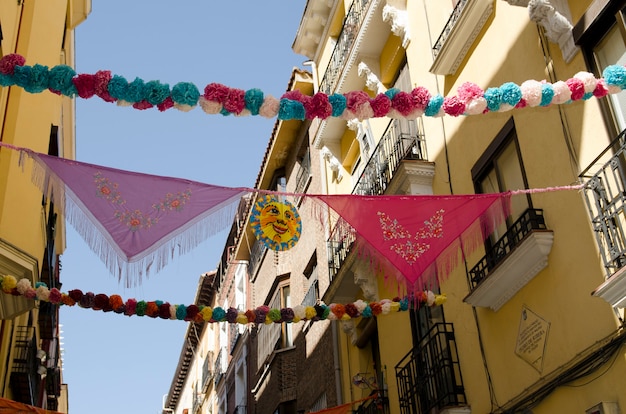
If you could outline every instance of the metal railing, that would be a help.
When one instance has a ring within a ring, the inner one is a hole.
[[[256,274],[264,256],[268,249],[267,245],[259,240],[255,240],[251,249],[248,270],[248,275],[250,279],[253,279]]]
[[[394,119],[389,124],[385,132],[375,148],[362,173],[354,189],[352,194],[365,195],[383,195],[402,161],[406,159],[417,160],[427,160],[426,142],[423,130],[416,120],[402,120]]]
[[[10,385],[14,400],[31,405],[36,404],[36,399],[39,394],[39,387],[41,379],[37,371],[41,364],[36,354],[37,350],[35,331],[34,326],[18,326],[16,336],[14,348],[13,366],[10,379]]]
[[[308,148],[300,163],[300,167],[297,174],[296,179],[296,184],[295,193],[300,194],[304,193],[308,182],[311,177],[311,164],[310,153]],[[296,196],[295,198],[296,204],[298,204],[302,196]]]
[[[322,93],[331,94],[335,88],[348,56],[359,31],[368,7],[372,0],[353,0],[349,10],[345,18],[343,26],[336,43],[328,65],[324,73],[319,89]]]
[[[206,356],[203,366],[202,373],[202,388],[205,393],[212,380],[214,376],[214,370],[210,369],[213,367],[214,369],[213,351],[209,351]]]
[[[453,326],[451,323],[436,323],[417,346],[410,351],[395,367],[399,395],[400,413],[405,414],[424,414],[431,413],[433,408],[441,408],[445,406],[457,406],[467,404],[460,368]]]
[[[425,138],[422,125],[415,120],[396,120],[390,121],[385,132],[374,150],[353,190],[353,194],[364,195],[380,195],[384,193],[403,160],[415,160],[424,161],[428,160]],[[349,253],[356,238],[352,229],[340,220],[334,227],[327,242],[329,273],[331,281],[338,273]]]
[[[435,43],[433,47],[433,57],[437,57],[437,56],[441,50],[452,30],[457,23],[459,19],[462,14],[464,9],[468,2],[468,0],[460,0],[456,5],[444,28],[442,32]]]
[[[588,210],[605,269],[607,278],[626,265],[626,146],[625,131],[623,131],[579,176],[584,181],[584,197]],[[611,151],[615,151],[610,159],[599,167],[596,164]],[[597,172],[590,174],[591,168],[598,168]]]
[[[214,366],[214,382],[217,387],[225,372],[225,364],[224,360],[226,357],[226,347],[220,347]]]
[[[543,210],[529,208],[508,228],[506,232],[487,252],[472,269],[468,271],[468,278],[471,290],[475,289],[489,274],[496,266],[504,260],[509,253],[522,243],[526,236],[536,230],[547,230],[543,214]]]
[[[389,405],[389,401],[382,390],[378,390],[378,395],[374,398],[366,401],[361,404],[354,412],[354,414],[379,414],[381,413],[386,414],[390,412]]]

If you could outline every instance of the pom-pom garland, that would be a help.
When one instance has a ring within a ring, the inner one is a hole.
[[[337,320],[347,320],[359,318],[368,318],[398,312],[407,311],[411,302],[418,306],[440,306],[446,301],[446,295],[436,295],[431,291],[419,292],[410,298],[406,297],[402,298],[386,299],[376,302],[366,302],[360,299],[353,303],[307,306],[299,305],[293,308],[283,308],[279,309],[262,306],[245,311],[232,307],[226,309],[193,304],[189,305],[174,305],[159,300],[153,301],[139,301],[130,298],[126,302],[118,295],[95,294],[91,292],[83,293],[79,288],[64,293],[55,288],[49,289],[43,282],[39,282],[33,287],[28,279],[17,280],[12,275],[0,276],[0,288],[4,293],[59,305],[74,306],[106,312],[112,312],[129,316],[147,316],[152,318],[215,323],[220,322],[246,324],[296,323],[302,321]]]
[[[17,54],[8,54],[0,59],[0,86],[18,86],[30,93],[40,93],[47,89],[55,94],[86,99],[97,96],[107,102],[114,102],[121,106],[131,106],[136,109],[143,110],[155,107],[160,111],[175,108],[185,112],[199,106],[208,114],[216,114],[241,116],[250,115],[287,120],[324,119],[331,117],[362,120],[379,117],[414,119],[423,115],[429,117],[472,115],[506,111],[516,108],[559,105],[620,92],[626,87],[626,67],[619,65],[610,65],[603,72],[603,78],[597,79],[589,72],[580,72],[568,80],[552,83],[527,80],[520,85],[510,82],[484,90],[472,83],[466,82],[459,87],[455,96],[432,95],[423,87],[417,87],[408,92],[391,89],[372,98],[365,91],[351,91],[344,94],[336,93],[329,95],[319,92],[312,96],[303,95],[300,91],[290,91],[277,99],[257,89],[244,90],[232,88],[216,83],[210,83],[202,91],[190,82],[180,82],[171,87],[156,80],[146,82],[138,77],[130,82],[121,75],[113,75],[108,71],[99,71],[94,74],[77,74],[70,66],[58,65],[51,68],[37,64],[32,67],[25,65],[25,58]]]

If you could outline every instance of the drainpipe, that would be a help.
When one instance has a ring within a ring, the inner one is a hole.
[[[333,356],[334,368],[336,387],[337,401],[337,405],[341,405],[343,402],[342,398],[341,379],[341,368],[339,362],[339,357],[338,338],[337,329],[338,329],[336,321],[331,321],[332,336],[333,344]]]

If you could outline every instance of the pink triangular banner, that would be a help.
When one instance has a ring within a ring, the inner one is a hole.
[[[247,189],[222,187],[188,180],[139,173],[115,169],[36,153],[28,152],[39,168],[34,170],[34,181],[61,206],[65,216],[113,273],[129,282],[135,282],[150,271],[159,271],[173,254],[175,249],[183,254],[232,222],[232,211],[224,211],[225,207],[232,206],[245,193]]]
[[[448,196],[368,196],[338,195],[318,196],[344,220],[348,223],[356,234],[365,241],[377,256],[382,257],[397,271],[396,276],[401,284],[411,289],[435,283],[435,277],[445,277],[457,264],[460,254],[468,254],[481,244],[497,225],[503,222],[509,212],[510,193]]]

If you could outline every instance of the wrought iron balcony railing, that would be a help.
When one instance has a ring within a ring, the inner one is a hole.
[[[607,278],[626,265],[626,145],[625,130],[579,175],[584,183],[584,196],[603,262]],[[606,161],[594,174],[590,170],[597,167],[599,161],[611,151],[615,152],[608,161]]]
[[[206,391],[212,380],[214,375],[214,370],[211,368],[214,368],[213,352],[209,351],[206,356],[204,362],[202,372],[202,386],[203,392],[207,392]]]
[[[214,380],[216,387],[222,378],[225,372],[225,364],[223,360],[226,358],[226,347],[221,347],[215,360],[214,369]]]
[[[36,400],[39,394],[39,387],[41,382],[41,378],[38,372],[38,368],[42,367],[41,362],[37,357],[37,347],[36,343],[35,330],[33,326],[18,326],[14,349],[13,367],[10,378],[10,385],[14,400],[31,405],[36,405]]]
[[[460,368],[453,326],[451,323],[436,323],[427,334],[395,367],[399,395],[400,413],[405,414],[424,414],[431,413],[434,408],[441,408],[447,406],[458,406],[467,404]]]
[[[358,33],[369,6],[372,0],[353,0],[349,10],[345,18],[343,27],[339,35],[329,62],[319,87],[320,91],[326,94],[331,94],[334,90],[340,76]]]
[[[456,5],[444,28],[442,32],[435,43],[433,47],[433,57],[437,56],[445,43],[452,30],[457,23],[459,19],[462,14],[464,9],[468,2],[468,0],[460,0]]]
[[[268,249],[267,245],[259,240],[255,240],[251,250],[249,263],[248,270],[248,275],[250,279],[253,279],[261,263],[264,256]]]
[[[507,230],[505,234],[488,250],[486,254],[468,273],[468,278],[470,285],[470,290],[474,290],[489,274],[494,268],[506,258],[508,254],[521,244],[527,235],[536,230],[547,230],[542,209],[527,209]]]
[[[365,195],[380,195],[384,193],[401,163],[404,159],[419,160],[427,161],[426,141],[421,129],[416,120],[401,121],[396,119],[391,121],[368,161],[354,189],[352,194]]]
[[[397,120],[392,120],[374,150],[353,190],[353,194],[366,195],[380,195],[384,193],[403,160],[419,160],[424,161],[428,159],[426,147],[425,136],[420,132],[424,130],[416,120],[401,121]],[[351,250],[355,237],[348,227],[343,226],[340,221],[334,228],[327,242],[329,270],[331,280],[336,276]]]

